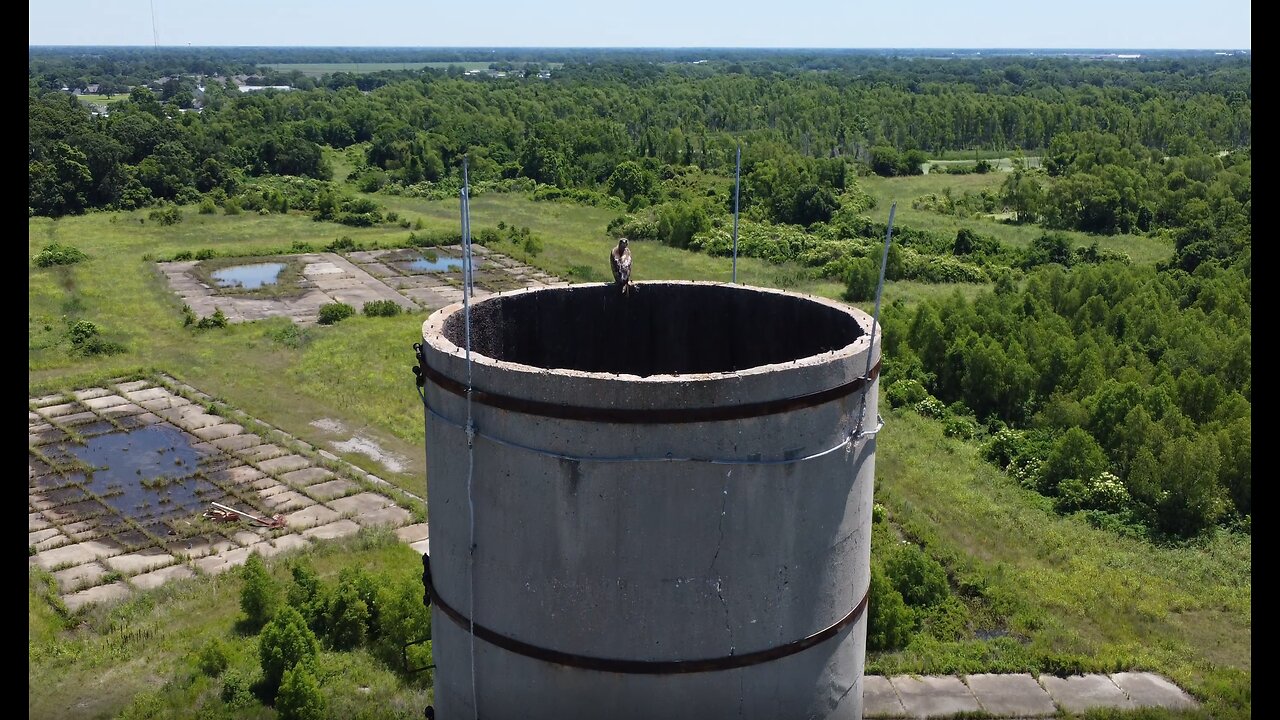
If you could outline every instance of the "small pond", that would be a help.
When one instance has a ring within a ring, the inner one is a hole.
[[[404,267],[411,272],[425,272],[462,270],[463,262],[461,259],[442,257],[435,260],[427,260],[426,257],[404,263]]]
[[[285,263],[256,263],[254,264],[242,265],[223,268],[212,272],[212,276],[220,287],[233,287],[247,289],[256,289],[266,285],[276,284],[280,272],[285,268]]]

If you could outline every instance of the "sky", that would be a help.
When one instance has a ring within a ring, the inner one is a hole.
[[[990,48],[1217,49],[1251,49],[1251,0],[824,0],[791,3],[784,0],[643,0],[639,2],[487,0],[401,2],[397,0],[216,0],[29,0],[29,45],[149,45],[238,46],[555,47]]]

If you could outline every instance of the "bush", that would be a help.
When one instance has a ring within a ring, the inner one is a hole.
[[[75,247],[54,242],[44,247],[34,258],[35,264],[40,267],[48,267],[56,265],[71,265],[85,260],[89,257],[82,251]]]
[[[197,666],[202,673],[210,677],[216,677],[224,672],[228,666],[229,662],[227,646],[226,642],[220,638],[213,638],[205,643],[201,649],[197,659]]]
[[[241,594],[240,605],[250,627],[255,630],[263,627],[275,616],[280,603],[280,591],[275,581],[267,571],[261,555],[255,551],[251,553],[241,571],[244,582]]]
[[[1044,463],[1040,478],[1040,490],[1045,494],[1056,495],[1061,482],[1069,478],[1086,479],[1100,475],[1107,467],[1107,457],[1098,442],[1086,431],[1078,427],[1072,427],[1057,440]]]
[[[930,396],[921,383],[915,380],[899,380],[889,385],[886,395],[891,407],[895,408],[915,404]]]
[[[329,595],[317,574],[308,561],[303,560],[294,565],[291,570],[293,581],[287,593],[287,603],[299,612],[312,630],[317,633],[325,632],[326,616],[329,603]]]
[[[242,673],[236,670],[232,670],[225,673],[220,696],[222,702],[232,708],[246,708],[252,706],[256,701],[251,689],[252,682]]]
[[[197,322],[198,318],[190,306],[186,304],[182,305],[183,325],[185,327],[189,327]]]
[[[879,268],[871,258],[857,258],[851,262],[845,277],[846,289],[844,295],[845,299],[853,302],[866,301],[874,299],[879,277]]]
[[[311,670],[309,663],[301,663],[284,672],[275,702],[275,706],[280,720],[321,720],[324,716],[324,699],[320,691],[320,686]]]
[[[403,662],[402,653],[407,652],[409,667],[421,667],[430,663],[430,642],[420,643],[406,649],[408,643],[428,640],[432,637],[431,611],[423,602],[424,588],[419,576],[402,577],[396,584],[386,584],[379,588],[376,605],[379,609],[378,630],[378,647],[383,657],[392,662]]]
[[[184,250],[177,253],[173,256],[173,261],[188,261],[192,259],[193,255],[191,251]]]
[[[967,417],[954,415],[944,419],[944,435],[951,437],[956,437],[965,440],[972,439],[978,430],[973,420]]]
[[[895,548],[886,561],[886,572],[905,602],[912,607],[930,607],[944,600],[949,594],[949,588],[945,571],[938,562],[926,554],[917,545],[905,544]]]
[[[272,340],[285,346],[296,349],[302,346],[309,338],[308,332],[291,321],[288,324],[276,330],[270,331],[269,336]]]
[[[183,217],[180,209],[174,205],[167,205],[154,209],[149,213],[148,218],[165,226],[178,224],[182,221]]]
[[[202,215],[211,214],[215,214],[217,207],[213,199],[209,197],[206,197],[200,201],[198,208],[198,213]]]
[[[402,310],[399,304],[392,300],[376,300],[364,304],[362,310],[363,314],[370,317],[388,317],[400,315]]]
[[[259,654],[264,677],[263,684],[268,696],[274,696],[281,685],[285,672],[300,664],[313,662],[319,651],[318,640],[298,611],[289,606],[284,606],[264,628],[259,639]]]
[[[224,214],[229,216],[241,214],[242,210],[241,201],[237,198],[229,198],[224,204],[223,208]]]
[[[367,637],[370,617],[368,605],[364,601],[354,583],[348,581],[340,583],[331,602],[327,620],[329,638],[336,649],[343,650],[353,649],[362,645]]]
[[[351,305],[344,303],[336,302],[323,305],[319,308],[319,312],[318,323],[325,325],[330,325],[352,316],[356,313],[354,309]]]
[[[212,259],[216,254],[214,250],[209,248],[204,248],[197,251],[194,255],[194,260],[205,260]]]
[[[868,611],[867,650],[880,651],[897,649],[906,646],[914,625],[914,619],[911,611],[906,605],[901,595],[894,587],[879,564],[872,562]]]
[[[117,354],[125,351],[124,345],[109,341],[101,337],[99,328],[94,322],[82,320],[69,325],[68,336],[74,349],[79,352],[88,356]]]
[[[345,235],[328,244],[326,248],[330,252],[348,251],[356,250],[356,244],[350,237]]]
[[[196,323],[196,327],[201,330],[219,328],[224,328],[228,325],[228,320],[225,314],[219,308],[215,308],[215,313],[209,316],[199,319]]]
[[[914,406],[915,411],[924,417],[935,418],[940,418],[945,412],[945,407],[942,402],[930,396],[918,402]]]

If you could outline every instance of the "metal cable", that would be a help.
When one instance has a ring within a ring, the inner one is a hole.
[[[471,349],[471,310],[470,306],[472,249],[469,228],[469,187],[467,159],[464,155],[463,171],[464,181],[461,191],[462,219],[463,263],[464,270],[463,291],[465,322],[465,344],[467,371],[467,412],[466,431],[468,450],[467,494],[468,498],[470,542],[469,547],[469,606],[470,666],[474,717],[479,720],[478,697],[475,656],[475,515],[475,507],[473,491],[475,430],[472,413],[472,393],[473,387]]]

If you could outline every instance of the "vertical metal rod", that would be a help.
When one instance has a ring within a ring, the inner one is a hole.
[[[471,315],[470,307],[471,291],[471,267],[472,257],[469,224],[469,183],[467,158],[464,154],[463,173],[463,186],[460,191],[462,222],[463,266],[464,278],[463,288],[467,374],[467,423],[466,430],[468,449],[468,468],[467,485],[470,537],[468,560],[470,590],[469,597],[471,679],[474,717],[479,719],[478,695],[475,666],[475,571],[475,510],[473,490],[474,460],[474,440],[475,432],[472,415]]]
[[[870,340],[864,377],[868,377],[863,394],[858,423],[858,433],[861,433],[865,417],[866,399],[872,385],[869,379],[869,375],[873,360],[875,337],[881,305],[881,300],[887,265],[887,256],[890,248],[896,205],[896,201],[891,206],[882,256],[876,295]]]
[[[738,237],[739,207],[740,177],[741,157],[741,145],[737,145],[735,177],[734,204],[733,245],[733,265],[732,282],[737,284],[737,276],[736,269]]]

